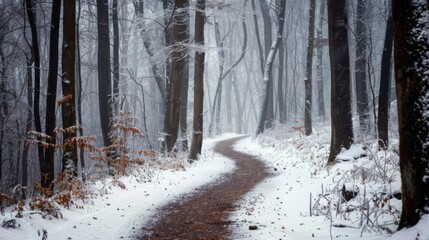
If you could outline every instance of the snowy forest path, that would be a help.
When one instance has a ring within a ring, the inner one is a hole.
[[[235,162],[236,168],[233,172],[222,177],[220,181],[202,187],[193,195],[175,201],[160,210],[159,217],[149,231],[144,233],[140,239],[223,239],[228,238],[229,232],[229,226],[233,226],[234,222],[228,220],[228,214],[238,207],[237,202],[258,183],[268,176],[265,166],[257,157],[236,151],[233,148],[234,143],[248,136],[242,136],[220,141],[215,145],[214,151],[231,159]]]

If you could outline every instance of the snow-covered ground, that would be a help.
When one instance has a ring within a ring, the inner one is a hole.
[[[225,135],[219,138],[205,140],[201,160],[189,165],[183,158],[178,165],[184,166],[184,169],[153,170],[151,181],[144,182],[135,176],[121,178],[120,182],[126,186],[125,190],[118,186],[112,186],[111,179],[103,182],[99,181],[91,188],[95,196],[86,204],[80,204],[84,209],[78,209],[74,207],[67,209],[60,207],[62,218],[57,219],[49,216],[45,219],[36,211],[24,210],[24,218],[15,218],[16,212],[6,208],[4,214],[0,214],[0,223],[12,219],[16,219],[18,228],[0,228],[0,239],[7,240],[42,239],[38,232],[42,234],[44,228],[48,235],[48,239],[78,239],[127,239],[134,238],[134,234],[138,233],[155,215],[157,209],[183,194],[189,193],[201,186],[214,181],[224,174],[233,170],[235,166],[232,161],[218,154],[213,153],[212,148],[215,142],[223,139],[232,137],[234,135]]]
[[[236,223],[230,226],[233,233],[232,239],[356,239],[429,240],[429,216],[425,216],[417,226],[392,234],[395,230],[402,202],[392,196],[400,191],[400,182],[397,149],[398,143],[393,140],[391,149],[384,151],[377,151],[375,143],[369,142],[365,145],[354,145],[349,151],[345,151],[340,155],[341,161],[330,167],[326,167],[326,160],[329,153],[329,130],[321,128],[310,137],[303,137],[298,131],[285,129],[268,133],[255,139],[250,137],[240,141],[236,146],[238,150],[255,155],[265,162],[271,176],[261,183],[239,203],[237,211],[232,213],[231,220]],[[18,228],[0,228],[0,240],[43,239],[38,234],[46,230],[49,239],[132,239],[155,218],[156,210],[169,202],[206,184],[217,180],[235,167],[232,161],[212,152],[212,148],[216,141],[237,136],[233,134],[226,134],[214,139],[205,139],[201,160],[189,165],[183,157],[171,165],[153,169],[150,181],[136,175],[122,178],[116,182],[111,179],[100,181],[89,187],[94,196],[86,203],[78,203],[83,209],[73,207],[67,209],[60,207],[62,218],[56,219],[49,215],[45,218],[38,212],[24,209],[24,217],[15,218],[17,212],[9,208],[0,215],[0,222],[16,218]],[[359,194],[347,202],[341,202],[340,197],[343,184],[349,190],[356,190]],[[249,230],[250,225],[257,230]]]
[[[297,131],[288,132],[287,130],[270,132],[257,138],[245,138],[234,147],[238,150],[257,156],[266,163],[271,176],[260,184],[239,203],[240,209],[231,215],[231,219],[237,223],[230,228],[233,232],[233,239],[387,239],[401,240],[429,239],[429,217],[425,216],[418,225],[412,228],[395,233],[402,202],[393,197],[393,193],[398,193],[400,189],[400,179],[399,170],[397,166],[398,156],[395,150],[399,144],[392,140],[392,149],[385,151],[376,151],[376,144],[368,142],[368,146],[354,145],[349,151],[345,151],[338,157],[343,160],[330,167],[326,167],[326,163],[329,153],[330,134],[328,129],[320,129],[310,137],[301,136]],[[347,202],[339,203],[343,184],[349,191],[354,189],[359,191],[356,197]]]

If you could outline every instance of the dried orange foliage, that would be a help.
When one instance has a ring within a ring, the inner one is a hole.
[[[65,103],[68,102],[72,101],[73,99],[73,95],[69,94],[71,95],[64,96],[60,99],[57,101],[58,106],[60,106]]]

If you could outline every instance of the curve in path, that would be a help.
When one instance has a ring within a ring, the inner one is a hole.
[[[155,223],[149,232],[144,233],[140,239],[225,239],[229,235],[228,228],[233,222],[228,220],[229,213],[235,209],[234,203],[239,200],[257,184],[268,175],[263,164],[256,157],[233,150],[233,146],[237,141],[247,137],[243,136],[222,141],[216,144],[214,148],[215,152],[219,153],[235,161],[237,167],[234,172],[226,175],[220,182],[202,187],[200,191],[186,199],[174,202],[161,209],[160,213],[160,217]]]

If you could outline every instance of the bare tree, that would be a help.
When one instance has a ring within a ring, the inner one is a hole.
[[[182,95],[181,87],[182,87],[183,75],[182,71],[187,53],[186,36],[187,27],[188,23],[185,12],[188,11],[188,0],[176,0],[176,10],[173,17],[173,38],[175,41],[173,47],[171,59],[172,61],[172,65],[169,88],[167,93],[165,117],[164,120],[164,132],[165,136],[164,141],[164,150],[169,152],[174,149],[178,136],[180,113],[180,102]]]
[[[329,50],[331,70],[331,124],[332,128],[331,133],[331,141],[330,152],[328,160],[328,164],[333,164],[336,157],[342,148],[349,148],[353,142],[353,128],[351,108],[350,81],[349,49],[347,31],[348,24],[346,2],[345,0],[328,0],[328,18],[329,40]]]
[[[316,3],[315,0],[311,0],[309,10],[309,27],[307,51],[306,77],[305,80],[305,133],[308,137],[312,132],[312,72],[314,48],[314,40],[315,18],[315,7]]]
[[[197,154],[201,154],[201,151],[203,139],[203,113],[204,91],[204,70],[205,52],[197,49],[195,56],[194,81],[194,104],[193,127],[192,140],[189,158],[193,160],[197,159]],[[195,26],[195,43],[198,48],[204,45],[204,36],[205,14],[205,0],[198,0],[196,5]]]
[[[429,5],[428,1],[414,1],[392,0],[394,27],[394,49],[395,71],[398,101],[399,130],[400,140],[400,167],[402,182],[402,200],[403,204],[401,217],[398,229],[410,227],[418,223],[423,214],[429,214],[429,115],[429,70],[428,59],[429,23],[426,18],[429,14]]]
[[[324,87],[323,72],[322,64],[323,56],[323,49],[327,42],[327,38],[323,38],[323,26],[325,11],[326,4],[326,0],[320,0],[319,16],[317,26],[317,39],[315,44],[317,49],[317,57],[316,61],[317,75],[317,91],[318,113],[319,116],[325,117]]]
[[[366,25],[366,16],[367,0],[358,0],[357,3],[356,30],[356,49],[355,72],[356,96],[357,106],[357,110],[359,117],[359,122],[360,130],[362,134],[368,134],[371,127],[370,123],[369,106],[367,84],[367,58],[368,60],[367,51],[367,47],[368,43]]]
[[[280,7],[278,11],[278,23],[279,23],[276,37],[272,44],[271,49],[268,55],[265,66],[264,77],[263,100],[262,104],[257,128],[256,133],[258,135],[264,132],[267,119],[267,115],[269,100],[270,96],[272,99],[273,95],[269,96],[270,94],[270,84],[273,84],[272,76],[271,75],[273,62],[280,42],[282,40],[285,18],[285,12],[286,0],[280,0]]]
[[[118,0],[113,0],[112,5],[112,14],[113,36],[113,94],[112,98],[113,100],[112,104],[113,112],[116,115],[120,114],[119,113],[119,95],[120,73],[120,68],[119,59],[120,61],[119,52],[119,31],[118,8]]]
[[[54,1],[52,5],[50,36],[50,43],[48,81],[46,103],[46,117],[45,134],[51,137],[46,140],[48,144],[56,144],[56,136],[54,132],[56,125],[56,108],[58,76],[59,52],[58,54],[60,22],[61,6],[61,1]],[[41,172],[44,177],[44,181],[42,181],[42,186],[48,187],[54,178],[54,147],[48,147],[45,151],[45,162],[41,169]]]
[[[62,119],[64,132],[63,133],[63,141],[64,145],[63,156],[63,170],[69,170],[73,171],[73,174],[76,174],[77,160],[77,149],[76,144],[73,144],[72,138],[76,137],[76,112],[75,101],[76,97],[75,88],[75,66],[76,44],[76,2],[64,0],[63,11],[63,34],[62,57],[62,89],[63,93],[62,108]]]
[[[104,146],[110,146],[112,142],[108,135],[111,129],[111,122],[113,113],[112,110],[112,92],[111,81],[110,50],[109,16],[108,7],[108,0],[97,0],[97,11],[98,47],[98,89],[100,116],[101,126]]]
[[[137,23],[139,31],[140,31],[144,46],[149,56],[149,60],[151,64],[151,69],[153,74],[161,96],[163,103],[163,108],[165,107],[165,103],[167,94],[167,86],[166,81],[163,77],[162,70],[161,72],[161,67],[158,63],[154,61],[155,51],[151,41],[146,37],[147,33],[143,23],[144,17],[144,4],[143,0],[137,0],[133,2],[137,19]],[[168,27],[166,33],[166,44],[172,44],[173,39],[170,37]],[[171,74],[171,64],[167,62],[166,67],[166,74]],[[163,0],[164,4],[165,2],[168,6],[168,0]],[[168,22],[165,24],[170,24]],[[168,62],[170,60],[165,60]]]
[[[36,15],[34,3],[34,0],[26,0],[26,4],[28,19],[31,31],[32,39],[32,44],[31,46],[34,63],[34,102],[33,106],[34,122],[36,131],[40,133],[42,132],[41,124],[40,109],[40,83],[41,79],[40,74],[40,53],[38,36]],[[38,149],[40,168],[42,168],[45,164],[44,154],[44,150],[42,146],[38,143]]]
[[[388,125],[390,113],[390,102],[391,80],[392,76],[391,71],[392,67],[391,60],[392,62],[393,39],[393,21],[391,12],[391,8],[389,6],[389,15],[387,20],[383,51],[382,55],[381,70],[380,85],[379,92],[378,113],[377,118],[378,116],[377,124],[379,144],[380,148],[387,148],[389,143],[388,129]]]

